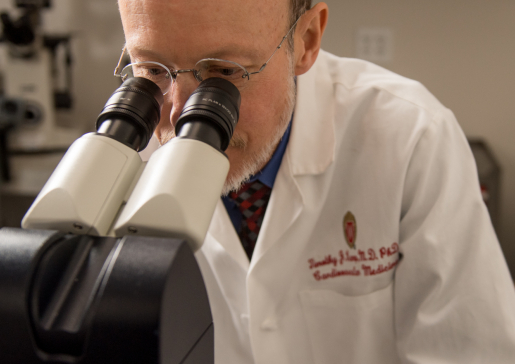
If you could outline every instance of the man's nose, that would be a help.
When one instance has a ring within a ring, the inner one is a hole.
[[[198,83],[195,79],[192,74],[189,73],[185,74],[179,74],[173,84],[171,89],[172,95],[171,95],[173,104],[170,116],[171,123],[175,126],[185,104],[189,97],[197,87]]]

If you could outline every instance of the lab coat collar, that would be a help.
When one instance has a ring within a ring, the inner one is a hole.
[[[297,78],[297,96],[290,140],[287,151],[291,162],[291,171],[293,175],[316,174],[323,173],[334,160],[335,141],[334,120],[334,87],[330,76],[327,55],[321,50],[317,60],[309,71]]]

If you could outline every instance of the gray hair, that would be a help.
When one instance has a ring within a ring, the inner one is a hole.
[[[288,29],[291,28],[298,18],[303,15],[306,11],[310,9],[312,5],[312,0],[290,0],[290,16]],[[295,30],[292,30],[288,38],[288,42],[290,50],[293,50],[294,44],[293,37]]]

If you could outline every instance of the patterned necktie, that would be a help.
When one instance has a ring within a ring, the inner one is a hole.
[[[230,195],[237,205],[242,214],[242,220],[241,231],[239,232],[239,236],[245,251],[250,259],[252,255],[257,239],[271,192],[270,188],[258,181],[257,181],[244,184],[237,192],[232,192]]]

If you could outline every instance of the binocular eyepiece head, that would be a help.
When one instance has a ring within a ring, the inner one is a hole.
[[[128,79],[112,94],[98,118],[96,125],[97,132],[113,138],[137,151],[143,150],[148,144],[160,120],[160,112],[164,99],[159,87],[149,80],[138,77]],[[175,130],[178,137],[199,140],[208,144],[221,151],[226,151],[238,120],[241,97],[237,87],[230,82],[220,78],[210,78],[203,81],[188,99],[176,124]]]

